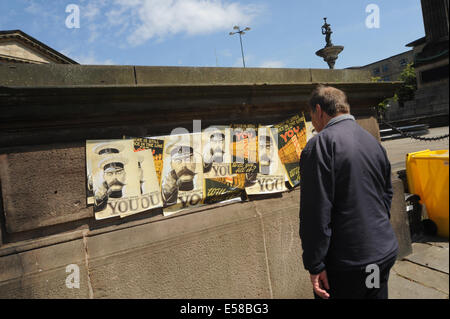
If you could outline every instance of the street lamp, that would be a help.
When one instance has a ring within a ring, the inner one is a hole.
[[[245,64],[244,54],[243,50],[242,39],[242,35],[246,34],[245,33],[245,31],[247,31],[252,30],[248,27],[242,30],[241,31],[239,26],[234,26],[233,29],[238,31],[234,32],[230,32],[229,35],[239,34],[240,39],[241,49],[243,64],[244,68],[246,67]]]

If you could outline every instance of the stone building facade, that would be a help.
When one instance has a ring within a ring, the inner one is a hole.
[[[372,63],[358,68],[358,69],[367,70],[370,72],[373,78],[379,78],[380,81],[398,81],[401,73],[404,69],[409,63],[413,63],[414,59],[414,54],[412,49],[407,51],[382,60],[378,61]]]
[[[449,105],[449,79],[448,75],[449,55],[449,0],[421,0],[425,36],[406,45],[412,49],[403,53],[378,61],[362,67],[354,67],[349,69],[361,69],[370,71],[373,77],[380,77],[380,81],[397,81],[401,72],[408,63],[412,63],[416,73],[417,89],[414,99],[401,104],[391,99],[385,118],[389,122],[404,123],[412,122],[419,123],[425,123],[433,126],[448,125]]]
[[[449,15],[449,0],[421,0],[422,9],[425,32],[425,36],[405,46],[413,48],[414,56],[414,65],[416,74],[418,89],[416,92],[414,101],[407,103],[402,111],[404,116],[409,117],[422,118],[432,124],[436,122],[441,125],[448,125],[449,105]],[[396,116],[392,111],[391,113],[392,118]]]
[[[0,63],[7,64],[27,63],[30,64],[46,64],[50,63],[57,64],[78,64],[78,63],[27,34],[19,30],[12,30],[10,31],[0,31]]]

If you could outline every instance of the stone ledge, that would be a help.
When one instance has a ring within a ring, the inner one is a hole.
[[[20,64],[8,65],[0,65],[0,86],[12,87],[17,86],[29,87],[46,86],[69,85],[135,85],[134,70],[133,66],[93,66],[71,65],[48,64],[42,65],[34,65]]]
[[[29,275],[38,274],[42,272],[51,271],[75,263],[81,265],[85,265],[85,252],[82,238],[75,240],[35,249],[27,251],[0,257],[0,282],[6,281]]]
[[[184,211],[168,216],[163,216],[162,211],[157,209],[144,212],[121,219],[118,217],[105,220],[97,221],[92,217],[88,220],[85,220],[85,224],[80,229],[70,230],[55,234],[45,235],[45,232],[38,234],[45,237],[29,237],[30,239],[7,243],[0,247],[0,257],[54,245],[82,238],[84,232],[87,236],[92,237],[108,233],[124,230],[131,228],[143,226],[147,224],[162,222],[169,222],[173,219],[177,219],[181,217],[189,218],[189,215],[202,213],[208,215],[215,211],[224,209],[239,210],[244,205],[254,205],[261,200],[251,200],[253,201],[239,202],[217,203],[216,204],[201,206]],[[273,198],[269,197],[262,201],[271,200],[279,201],[282,197],[289,199],[294,198],[299,199],[299,188],[292,190],[294,191],[281,193],[279,197]],[[293,207],[299,207],[297,202]],[[58,230],[60,226],[56,226]],[[271,212],[266,213],[271,215]]]
[[[28,87],[68,85],[83,85],[87,86],[96,85],[167,85],[171,86],[182,85],[198,85],[205,84],[210,85],[233,84],[284,84],[322,82],[371,82],[371,76],[369,71],[344,69],[335,70],[321,69],[269,68],[229,68],[207,67],[164,67],[142,66],[103,66],[81,65],[25,65],[0,65],[0,86],[24,86]],[[42,76],[45,72],[47,76]]]
[[[18,278],[0,282],[0,299],[88,299],[90,296],[87,281],[87,274],[86,269],[83,264],[80,263],[80,289],[75,288],[71,289],[67,288],[65,282],[68,275],[64,266],[51,270],[23,276]]]

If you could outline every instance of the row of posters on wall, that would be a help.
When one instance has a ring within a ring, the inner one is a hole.
[[[87,194],[87,203],[94,206],[95,218],[99,220],[118,216],[123,217],[161,207],[165,216],[191,208],[221,202],[247,199],[247,195],[255,195],[282,192],[300,183],[299,161],[301,152],[306,145],[308,134],[307,124],[303,115],[296,115],[281,123],[270,126],[233,124],[228,126],[220,126],[210,127],[198,133],[151,137],[127,138],[120,140],[86,140]]]

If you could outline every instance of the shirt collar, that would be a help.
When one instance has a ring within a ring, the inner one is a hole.
[[[334,117],[331,119],[330,120],[324,128],[324,129],[335,124],[344,120],[355,120],[354,116],[350,114],[344,114]]]

